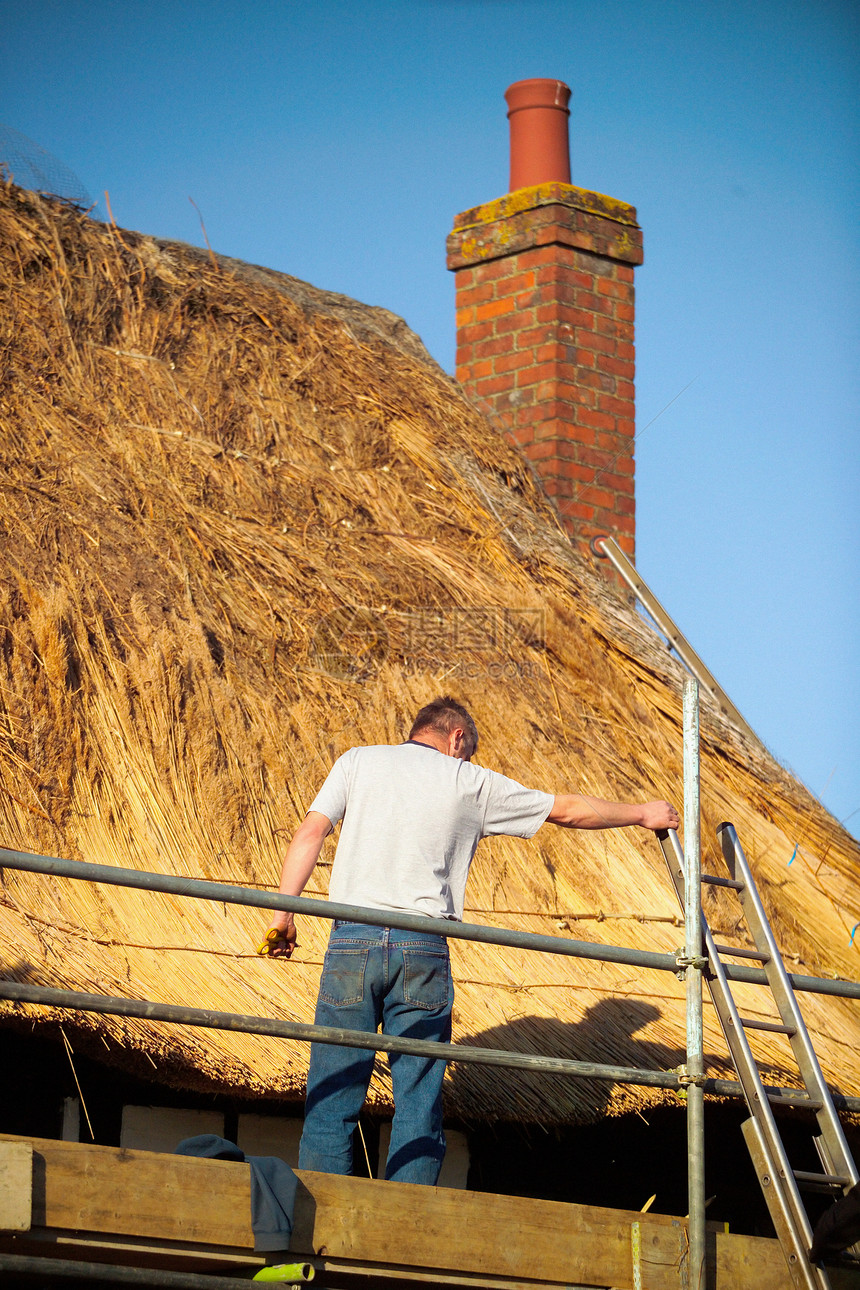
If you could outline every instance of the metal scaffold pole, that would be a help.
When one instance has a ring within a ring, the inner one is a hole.
[[[695,678],[687,678],[684,685],[683,705],[684,777],[685,959],[687,1059],[687,1098],[689,1290],[705,1290],[705,1221],[703,1043],[703,973],[701,914],[700,782],[699,737],[699,686]]]

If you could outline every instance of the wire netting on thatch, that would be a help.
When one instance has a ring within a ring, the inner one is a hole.
[[[25,189],[31,189],[38,193],[60,199],[84,210],[92,209],[94,203],[77,175],[60,160],[34,141],[13,128],[0,122],[0,177]]]
[[[12,848],[274,889],[285,845],[335,756],[353,743],[400,741],[416,708],[440,691],[454,691],[473,709],[482,735],[479,760],[534,786],[623,798],[682,797],[680,670],[628,603],[566,540],[521,457],[473,410],[400,320],[280,275],[103,225],[6,184],[0,196],[2,275],[0,681],[0,843]],[[328,923],[303,920],[297,957],[288,965],[255,957],[262,919],[239,908],[5,871],[0,907],[4,974],[38,983],[310,1021]],[[808,974],[858,976],[858,950],[848,940],[860,910],[856,845],[801,785],[704,702],[702,717],[705,859],[716,867],[714,828],[724,818],[737,825],[789,964]],[[457,1041],[636,1065],[674,1066],[683,1059],[684,1000],[674,976],[454,942]],[[583,834],[545,827],[531,844],[502,838],[481,844],[469,884],[467,920],[666,951],[684,938],[656,842],[643,830]],[[301,1096],[307,1048],[263,1038],[7,1007],[8,1024],[57,1025],[127,1068],[151,1062],[164,1080],[185,1087],[229,1089],[244,1096]],[[464,1118],[572,1123],[651,1102],[663,1094],[454,1066],[448,1077],[448,1109]],[[844,1091],[859,1092],[856,1004],[806,997],[803,1005],[827,1076]],[[709,912],[722,940],[744,942],[731,902],[711,893]],[[767,1077],[784,1082],[787,1062],[780,1038],[757,1041]],[[714,1073],[728,1070],[715,1021],[706,1015],[706,1051]],[[379,1108],[391,1103],[382,1062],[370,1095]],[[307,892],[326,893],[330,844]],[[761,1012],[762,1001],[748,989],[742,1006]]]

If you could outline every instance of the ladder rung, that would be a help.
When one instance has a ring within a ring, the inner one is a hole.
[[[785,1034],[792,1037],[798,1032],[795,1027],[786,1026],[780,1023],[776,1023],[741,1017],[739,1019],[744,1028]]]
[[[794,1170],[793,1174],[797,1182],[816,1187],[824,1187],[828,1189],[838,1187],[844,1187],[852,1181],[849,1177],[816,1173]]]
[[[714,947],[719,954],[731,957],[737,957],[757,960],[763,963],[770,963],[771,957],[769,953],[757,950],[753,950],[721,945],[715,945]]]
[[[720,887],[735,889],[739,891],[744,889],[745,885],[742,881],[724,878],[714,875],[703,873],[701,875],[701,882]]]
[[[816,1111],[820,1110],[824,1104],[820,1101],[811,1099],[801,1094],[796,1096],[792,1096],[781,1094],[767,1094],[767,1100],[772,1105],[781,1105]]]

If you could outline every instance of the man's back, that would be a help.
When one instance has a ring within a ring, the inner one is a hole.
[[[331,901],[389,911],[422,913],[432,917],[462,919],[465,884],[477,843],[483,836],[500,833],[531,838],[552,809],[552,795],[523,787],[515,781],[421,743],[410,741],[400,745],[379,745],[351,749],[338,760],[309,810],[322,813],[333,823],[343,820],[329,891]]]

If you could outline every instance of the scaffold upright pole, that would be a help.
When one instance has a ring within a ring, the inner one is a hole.
[[[699,724],[699,687],[696,678],[686,678],[684,686],[683,703],[684,822],[686,1007],[687,1074],[689,1081],[687,1092],[689,1290],[706,1290],[705,1245],[704,1117],[703,1068],[703,972],[701,918],[700,763]]]

